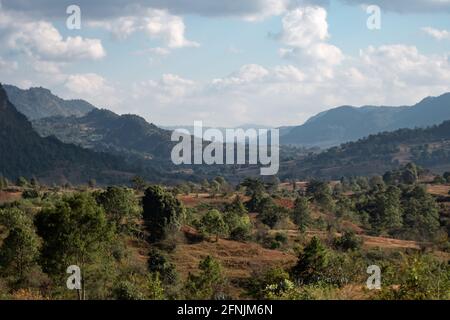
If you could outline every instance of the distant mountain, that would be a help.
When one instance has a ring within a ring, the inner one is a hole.
[[[424,127],[438,124],[445,120],[450,120],[450,93],[436,97],[429,97],[423,100],[414,106],[392,107],[383,107],[367,106],[359,108],[348,106],[343,106],[323,112],[311,118],[303,125],[289,128],[284,126],[280,143],[285,144],[300,145],[309,147],[313,146],[326,147],[335,146],[345,142],[354,141],[372,134],[404,128]]]
[[[89,179],[94,178],[101,182],[108,183],[116,181],[125,181],[124,176],[128,175],[124,170],[125,165],[121,159],[107,154],[94,152],[72,145],[63,143],[53,137],[42,138],[34,131],[31,124],[24,115],[17,111],[13,104],[9,102],[5,91],[0,84],[0,173],[7,178],[14,180],[21,176],[29,178],[34,175],[44,181],[57,182],[69,181],[73,183],[86,183]]]
[[[384,132],[353,142],[345,143],[338,147],[333,147],[321,153],[307,156],[302,159],[283,162],[280,175],[284,178],[289,177],[306,178],[310,177],[338,179],[343,176],[360,176],[380,174],[398,167],[407,163],[412,162],[438,173],[450,170],[450,121],[446,121],[441,124],[426,128],[406,129],[401,129],[391,132]]]
[[[68,143],[73,143],[85,148],[117,154],[125,156],[129,158],[152,159],[159,159],[170,160],[171,149],[174,144],[171,140],[171,132],[157,127],[153,124],[151,124],[141,117],[134,115],[118,115],[111,111],[100,109],[94,109],[84,116],[80,117],[51,117],[33,121],[33,125],[40,135],[45,137],[53,135],[62,141]]]
[[[25,90],[19,88],[11,85],[4,85],[8,98],[18,111],[25,115],[30,120],[34,120],[54,116],[82,116],[96,108],[89,103],[83,100],[64,100],[53,94],[52,94],[50,90],[43,88],[32,88]]]

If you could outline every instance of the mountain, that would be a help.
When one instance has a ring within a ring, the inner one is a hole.
[[[117,154],[130,158],[147,159],[145,160],[158,159],[170,160],[171,149],[174,144],[171,140],[171,132],[166,130],[161,129],[154,125],[149,123],[141,117],[134,115],[118,115],[111,111],[100,109],[94,109],[87,114],[81,117],[72,116],[66,117],[61,116],[45,118],[33,121],[33,125],[39,134],[44,137],[54,135],[60,140],[67,143],[73,143],[85,148]]]
[[[404,129],[372,135],[360,140],[343,144],[338,147],[333,147],[320,153],[307,156],[302,159],[287,161],[281,165],[281,178],[290,177],[305,178],[309,177],[337,179],[343,176],[359,176],[380,174],[411,162],[415,163],[438,174],[450,170],[450,121],[446,121],[441,124],[426,128]]]
[[[17,87],[10,85],[4,85],[8,98],[18,111],[25,115],[30,120],[34,120],[54,116],[82,116],[96,108],[89,103],[83,100],[64,100],[53,94],[52,94],[50,90],[43,88],[31,88],[27,90],[23,90]]]
[[[429,97],[412,106],[394,107],[383,107],[367,106],[358,108],[350,106],[343,106],[323,112],[311,118],[304,124],[300,126],[289,128],[283,128],[284,132],[281,138],[281,143],[285,144],[300,145],[309,147],[314,146],[324,147],[324,148],[359,139],[369,135],[385,131],[391,131],[403,128],[407,128],[424,127],[441,123],[442,121],[450,119],[450,92],[437,97]]]
[[[0,173],[7,178],[14,180],[21,176],[28,177],[35,176],[44,181],[53,182],[59,182],[86,183],[89,179],[94,178],[101,182],[108,183],[117,180],[118,176],[123,180],[123,173],[124,164],[120,159],[110,155],[89,151],[73,145],[63,143],[53,137],[42,138],[33,129],[32,125],[24,115],[17,111],[13,104],[8,99],[6,93],[0,83]]]

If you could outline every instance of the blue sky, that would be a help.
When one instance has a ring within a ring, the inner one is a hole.
[[[42,86],[65,98],[81,98],[119,113],[136,113],[157,124],[168,125],[190,125],[196,120],[202,120],[206,125],[235,126],[245,123],[255,123],[274,126],[299,124],[319,112],[341,104],[364,105],[399,105],[412,104],[429,95],[438,95],[450,90],[450,1],[424,0],[370,1],[381,8],[381,30],[369,30],[366,25],[368,17],[364,1],[353,0],[331,1],[257,0],[219,2],[162,0],[132,1],[112,0],[102,7],[99,1],[78,1],[81,12],[81,30],[67,30],[65,9],[72,1],[37,0],[3,0],[0,12],[0,36],[5,44],[0,50],[0,81],[23,87]]]

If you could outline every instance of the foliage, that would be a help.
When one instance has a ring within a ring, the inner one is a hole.
[[[150,186],[145,192],[143,200],[143,216],[147,229],[150,233],[149,240],[153,242],[164,240],[170,232],[176,231],[180,228],[181,224],[185,217],[185,208],[173,195],[165,190],[160,186]]]
[[[96,199],[97,203],[103,207],[108,217],[115,225],[118,230],[123,231],[130,231],[138,229],[139,218],[141,217],[141,210],[138,202],[132,190],[121,187],[109,187],[104,191],[97,195]]]
[[[199,226],[200,232],[206,236],[215,235],[217,243],[219,236],[228,234],[228,227],[223,218],[223,215],[219,211],[214,209],[209,211],[201,218]]]
[[[223,275],[220,263],[211,256],[208,256],[200,262],[199,267],[200,273],[196,275],[194,274],[190,274],[185,285],[185,293],[187,298],[192,299],[221,299],[224,295],[224,288],[226,280]]]
[[[317,237],[313,237],[310,242],[305,248],[298,258],[297,264],[293,267],[292,272],[295,279],[300,283],[305,284],[309,284],[325,280],[328,263],[328,251],[322,243]]]
[[[292,213],[292,219],[293,221],[298,227],[301,232],[305,232],[311,221],[309,201],[306,197],[301,196],[296,199],[294,203],[294,207]]]

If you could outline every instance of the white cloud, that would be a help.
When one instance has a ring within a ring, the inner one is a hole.
[[[304,8],[297,8],[289,12],[283,17],[282,22],[283,31],[280,36],[281,40],[285,45],[295,47],[304,48],[320,41],[324,41],[329,37],[328,30],[328,25],[326,20],[327,16],[327,13],[325,9],[320,7],[306,7]]]
[[[422,28],[422,30],[423,32],[437,40],[446,40],[450,39],[450,32],[446,30],[440,30],[433,28],[429,27],[426,27]]]
[[[64,83],[65,90],[63,96],[70,98],[80,98],[85,99],[97,106],[111,108],[113,109],[122,101],[120,97],[121,95],[114,86],[111,85],[106,79],[99,75],[94,73],[87,73],[85,74],[76,74],[68,75],[65,80]]]
[[[51,60],[68,61],[82,59],[91,59],[96,60],[104,57],[106,53],[100,40],[83,38],[79,36],[64,38],[59,32],[51,23],[44,21],[32,21],[20,15],[5,11],[0,11],[0,36],[5,47],[14,51],[24,53],[31,57],[42,60]]]
[[[18,63],[14,61],[10,61],[4,60],[1,56],[0,58],[0,71],[3,73],[10,73],[18,69]]]
[[[282,19],[282,31],[277,37],[285,47],[280,49],[280,56],[289,59],[294,59],[303,65],[307,65],[311,68],[315,68],[322,71],[328,76],[332,73],[329,67],[340,64],[344,58],[343,54],[339,48],[326,42],[330,36],[328,32],[327,13],[324,8],[307,6],[308,7],[298,7],[288,12]]]
[[[187,40],[185,36],[185,31],[186,27],[182,18],[171,14],[167,10],[149,9],[145,11],[145,12],[135,16],[131,16],[121,17],[117,19],[109,20],[100,20],[92,21],[88,24],[92,27],[98,27],[103,28],[111,32],[117,39],[125,39],[137,32],[143,32],[152,38],[161,40],[170,48],[195,47],[200,45],[196,42]]]

